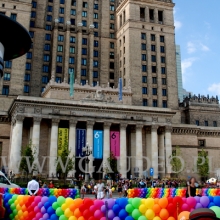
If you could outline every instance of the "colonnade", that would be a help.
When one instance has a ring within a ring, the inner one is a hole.
[[[135,125],[136,129],[135,140],[135,146],[129,146],[127,135],[127,127],[130,123],[120,122],[120,156],[119,164],[121,176],[126,178],[129,167],[128,168],[128,147],[135,148],[135,155],[129,155],[130,156],[135,157],[135,164],[132,164],[131,173],[135,175],[134,168],[138,168],[138,176],[142,177],[146,168],[144,165],[144,161],[147,157],[148,164],[147,165],[148,169],[153,167],[153,178],[163,177],[171,174],[171,168],[168,162],[172,152],[171,136],[172,128],[168,125],[162,128],[161,126],[154,124],[150,125],[138,124]],[[16,121],[14,120],[12,124],[11,141],[10,155],[9,160],[9,169],[15,173],[19,173],[19,164],[21,156],[22,134],[24,116],[17,116]],[[48,170],[49,176],[56,175],[56,162],[58,146],[58,132],[60,119],[54,117],[51,122],[49,149],[49,166]],[[108,121],[104,123],[103,129],[104,133],[103,140],[103,164],[105,164],[110,155],[110,140],[111,122]],[[37,157],[39,155],[40,136],[41,122],[41,117],[33,117],[32,144],[35,148]],[[76,155],[76,133],[77,119],[69,119],[69,148],[71,156]],[[86,141],[91,147],[93,144],[93,129],[95,122],[91,120],[86,122]],[[92,173],[93,164],[91,159],[89,165],[89,172]],[[70,176],[74,175],[74,171],[70,171]],[[146,137],[142,137],[144,133]],[[142,154],[146,151],[146,155]],[[165,162],[167,163],[165,167]]]

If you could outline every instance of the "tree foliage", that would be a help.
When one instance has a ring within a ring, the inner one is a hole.
[[[202,149],[202,150],[198,152],[197,167],[197,169],[198,173],[202,180],[207,180],[209,175],[209,165],[208,152],[204,151],[204,149]]]

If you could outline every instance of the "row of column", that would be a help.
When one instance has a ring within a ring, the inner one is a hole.
[[[143,146],[142,138],[143,125],[136,125],[136,137],[135,146],[131,146],[131,148],[135,147],[135,157],[135,165],[138,169],[139,177],[143,177],[143,166],[144,162],[143,151],[143,147],[146,147],[146,151],[147,157],[150,161],[154,172],[153,178],[158,178],[158,175],[163,176],[171,173],[171,166],[167,163],[172,153],[171,134],[171,127],[165,127],[165,132],[160,133],[158,134],[159,125],[152,125],[151,128],[146,130],[146,146]],[[15,173],[19,173],[19,164],[21,156],[22,134],[24,116],[17,116],[16,123],[12,126],[11,145],[9,167]],[[59,119],[52,119],[51,130],[49,154],[49,176],[55,175],[56,173],[57,145],[58,137]],[[127,124],[121,122],[120,127],[120,159],[119,161],[120,173],[122,177],[127,177],[128,168],[127,149],[127,136],[126,132]],[[41,117],[34,117],[33,119],[32,144],[36,152],[36,156],[39,156],[40,132],[40,127]],[[111,122],[104,122],[103,166],[110,155],[110,130]],[[74,156],[76,152],[75,143],[77,120],[71,119],[69,122],[69,143],[70,157]],[[86,141],[91,145],[93,142],[93,127],[95,123],[94,121],[87,121]],[[89,166],[89,172],[92,173],[93,165],[90,159]],[[70,175],[74,175],[74,171],[72,171]],[[165,160],[167,164],[164,166]]]

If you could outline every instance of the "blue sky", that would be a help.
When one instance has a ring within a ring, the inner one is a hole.
[[[175,6],[174,14],[176,30],[176,44],[181,45],[181,54],[183,78],[183,86],[186,90],[195,93],[193,94],[210,95],[220,95],[220,24],[220,0],[204,0],[200,1],[196,0],[174,0]]]

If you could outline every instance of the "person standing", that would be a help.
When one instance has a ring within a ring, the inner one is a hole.
[[[186,197],[195,197],[196,195],[196,184],[195,186],[196,181],[194,177],[192,177],[189,181],[189,185],[187,186]]]
[[[54,185],[52,181],[50,181],[49,186],[49,188],[54,188]]]
[[[118,191],[119,199],[122,195],[122,191],[123,187],[121,181],[119,181],[118,184]]]
[[[86,184],[84,183],[81,188],[81,198],[84,199],[86,191]]]
[[[99,183],[97,185],[97,199],[103,199],[104,197],[104,182],[103,184],[101,180],[99,180]]]
[[[39,184],[36,180],[36,178],[37,177],[33,176],[31,181],[29,181],[27,187],[29,194],[29,195],[34,196],[36,195],[39,190]]]

